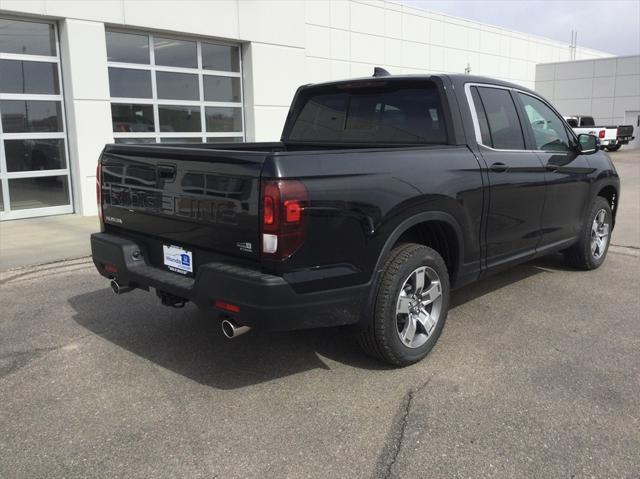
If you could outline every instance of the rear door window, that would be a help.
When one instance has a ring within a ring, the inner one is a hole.
[[[447,144],[447,135],[440,95],[436,85],[428,81],[421,82],[390,82],[377,86],[338,86],[311,88],[307,91],[303,91],[298,101],[302,105],[290,131],[289,141],[340,143],[360,143]]]
[[[478,92],[486,118],[490,135],[491,143],[487,145],[483,136],[483,144],[497,149],[524,150],[525,148],[524,137],[515,105],[510,94],[509,90],[499,88],[483,87],[478,87]]]

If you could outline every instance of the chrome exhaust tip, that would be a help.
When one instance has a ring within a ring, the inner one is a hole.
[[[252,329],[248,326],[239,326],[227,319],[224,319],[221,324],[222,331],[225,337],[232,339],[246,333]]]
[[[111,280],[110,281],[110,286],[112,290],[115,295],[119,295],[130,291],[134,288],[131,287],[122,285],[117,282],[117,280],[113,279]]]

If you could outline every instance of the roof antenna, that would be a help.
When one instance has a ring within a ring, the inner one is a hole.
[[[381,67],[377,67],[377,65],[374,69],[374,72],[373,77],[379,77],[390,76],[390,73],[385,69]]]

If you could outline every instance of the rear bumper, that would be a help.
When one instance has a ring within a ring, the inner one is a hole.
[[[627,144],[635,139],[635,137],[631,135],[624,135],[626,136],[621,136],[617,138],[617,143],[622,144]]]
[[[115,278],[120,284],[147,290],[151,287],[159,291],[192,301],[207,313],[232,317],[238,324],[270,330],[286,330],[353,324],[358,323],[369,286],[365,285],[302,294],[297,292],[280,276],[269,275],[248,267],[220,262],[210,262],[199,267],[195,278],[187,277],[150,265],[142,246],[129,239],[106,233],[91,234],[91,249],[94,263],[100,274],[108,278]],[[232,313],[214,308],[216,299],[239,307],[239,313]],[[108,272],[104,267],[108,264],[114,266],[118,272]]]

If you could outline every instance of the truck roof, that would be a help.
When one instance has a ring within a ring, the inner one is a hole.
[[[431,80],[435,78],[447,78],[453,83],[454,87],[461,87],[466,83],[484,83],[518,89],[527,92],[538,95],[539,94],[523,86],[494,78],[476,75],[460,74],[446,74],[435,74],[429,75],[417,74],[397,75],[360,77],[335,81],[322,82],[304,85],[304,87],[309,87],[337,85],[359,82],[386,81],[409,80],[414,80],[418,79]]]

